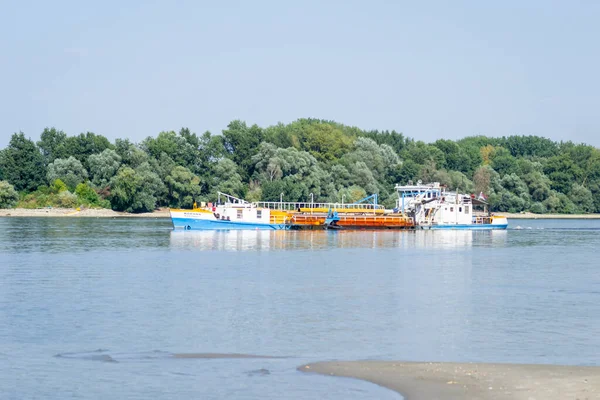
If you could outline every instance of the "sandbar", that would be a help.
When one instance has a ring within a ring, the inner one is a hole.
[[[360,379],[365,380],[398,392],[407,400],[548,400],[571,399],[585,400],[600,399],[600,367],[581,366],[464,363],[402,362],[384,361],[344,361],[340,362],[322,362],[301,366],[297,370],[327,375]]]

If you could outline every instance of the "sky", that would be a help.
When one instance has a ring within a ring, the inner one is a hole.
[[[137,142],[163,131],[187,127],[200,134],[207,130],[218,133],[237,118],[263,127],[309,117],[331,120],[365,129],[395,130],[417,140],[456,139],[473,135],[539,135],[558,141],[582,142],[600,146],[600,2],[591,0],[465,1],[338,0],[168,1],[0,1],[0,149],[6,146],[13,132],[22,131],[36,141],[45,127],[56,127],[71,135],[89,131],[114,139],[127,138]]]

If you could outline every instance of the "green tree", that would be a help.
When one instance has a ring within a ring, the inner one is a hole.
[[[238,169],[236,164],[231,159],[223,159],[218,162],[214,168],[212,176],[213,178],[212,184],[213,190],[213,195],[216,196],[216,192],[219,191],[240,198],[244,197],[246,190],[246,186],[242,181],[241,175],[237,171]]]
[[[225,157],[226,154],[222,136],[213,136],[210,132],[206,131],[199,139],[199,156],[196,162],[197,171],[192,171],[205,178],[207,178],[209,172],[219,160]]]
[[[564,193],[560,193],[553,190],[550,195],[543,203],[543,204],[550,213],[568,214],[572,214],[576,212],[576,208],[572,201]]]
[[[437,165],[438,168],[446,168],[452,170],[461,170],[465,165],[461,165],[461,161],[460,148],[458,144],[453,141],[444,139],[439,139],[432,145],[439,149],[445,156],[445,165]]]
[[[444,153],[438,148],[420,141],[416,142],[409,142],[400,156],[404,160],[410,160],[420,165],[432,164],[434,168],[443,168],[446,164],[446,159]]]
[[[314,198],[323,200],[332,197],[336,188],[336,181],[332,179],[332,175],[326,172],[312,155],[305,151],[300,151],[295,148],[278,148],[270,143],[263,142],[259,147],[258,152],[252,159],[255,164],[255,173],[254,177],[262,183],[272,182],[280,179],[285,180],[286,190],[291,196],[299,201],[304,200],[312,193]],[[350,174],[340,165],[334,171],[347,174],[350,179]],[[294,190],[289,189],[292,185],[297,185]],[[266,193],[271,196],[270,188]]]
[[[308,193],[306,189],[303,185],[299,185],[295,182],[293,177],[284,177],[286,178],[269,182],[265,182],[262,186],[262,201],[280,201],[282,192],[283,193],[283,202],[306,202],[308,201],[307,197]]]
[[[46,174],[44,163],[44,158],[34,142],[26,137],[22,132],[13,134],[9,143],[8,147],[0,152],[0,168],[3,178],[14,186],[17,191],[32,191],[44,183],[44,178]]]
[[[407,160],[396,166],[392,174],[393,176],[393,181],[398,184],[406,184],[410,181],[417,181],[418,177],[421,166],[417,164],[411,160]]]
[[[502,178],[502,186],[506,189],[510,191],[520,197],[524,199],[529,200],[529,193],[527,185],[515,174],[513,173],[506,175]]]
[[[339,189],[345,188],[349,186],[352,178],[351,174],[345,166],[339,164],[335,164],[331,166],[330,170],[332,181],[334,185],[336,190],[341,190]]]
[[[294,187],[288,188],[285,181],[280,179],[281,180],[268,181],[263,183],[261,187],[262,201],[278,201],[282,200],[287,202],[290,201],[297,201],[299,196],[293,196],[295,195],[291,192],[296,189]],[[285,196],[285,199],[282,198]]]
[[[199,199],[201,191],[200,184],[200,178],[195,175],[188,169],[182,166],[176,166],[166,178],[165,181],[168,191],[169,206],[177,208],[191,208],[195,200]]]
[[[64,191],[68,191],[68,188],[66,184],[60,179],[56,179],[50,186],[49,188],[52,193],[57,194]]]
[[[534,157],[550,157],[558,154],[559,150],[557,144],[549,139],[533,136],[512,136],[508,137],[505,137],[501,139],[503,147],[509,150],[510,154],[514,157],[525,157],[529,156]]]
[[[537,214],[543,214],[547,211],[545,206],[540,202],[535,202],[531,204],[530,209],[531,212]]]
[[[148,163],[144,163],[135,170],[129,167],[122,167],[117,174],[111,181],[111,188],[110,201],[113,208],[118,211],[137,212],[147,212],[152,211],[156,208],[158,200],[166,191],[164,184],[158,175],[153,171]]]
[[[474,187],[474,191],[477,193],[490,194],[492,174],[496,172],[488,165],[485,165],[478,168],[475,172],[473,177]]]
[[[67,159],[56,159],[48,165],[47,180],[49,183],[53,183],[57,178],[63,181],[72,192],[79,183],[86,181],[88,176],[87,172],[80,161],[71,156]]]
[[[551,183],[548,177],[544,173],[540,171],[535,170],[522,176],[522,180],[527,186],[529,190],[532,200],[538,202],[542,202],[547,199],[550,195],[551,191],[550,185]]]
[[[392,172],[396,169],[400,162],[399,157],[389,145],[379,145],[373,140],[368,138],[358,137],[354,144],[355,149],[351,152],[344,155],[341,160],[343,165],[350,167],[357,162],[364,162],[368,169],[370,170],[377,181],[382,182],[392,181]]]
[[[127,139],[115,139],[115,151],[120,158],[122,165],[128,166],[134,169],[138,167],[142,164],[149,161],[149,155],[138,146],[131,142]]]
[[[74,193],[77,197],[80,204],[91,205],[98,205],[100,201],[99,197],[95,190],[85,183],[79,183],[76,188]]]
[[[57,197],[56,204],[58,207],[67,208],[72,208],[77,206],[78,204],[78,197],[73,193],[67,190],[68,191],[63,191],[59,193],[58,193]]]
[[[43,155],[47,164],[53,162],[59,150],[66,140],[67,136],[64,132],[57,129],[53,127],[54,128],[45,128],[40,137],[40,141],[36,142]]]
[[[364,188],[356,185],[352,185],[352,186],[339,190],[337,194],[337,202],[342,202],[342,201],[346,204],[350,204],[367,197],[367,193]]]
[[[13,185],[6,181],[0,181],[0,208],[12,208],[16,206],[18,202],[19,198],[18,194],[15,190]]]
[[[574,183],[570,192],[570,196],[569,197],[575,206],[577,212],[589,213],[594,211],[594,201],[592,193],[589,189],[577,183]]]
[[[121,158],[114,149],[105,149],[102,153],[90,155],[88,159],[89,171],[90,178],[93,184],[98,187],[103,187],[107,186],[110,180],[117,172],[121,164]]]
[[[141,147],[153,158],[159,160],[166,155],[177,165],[183,166],[189,169],[193,169],[199,154],[198,149],[199,141],[195,134],[191,134],[188,129],[182,129],[179,135],[173,131],[164,132],[160,132],[156,138],[148,137],[142,143]]]
[[[503,148],[496,148],[493,156],[491,160],[491,165],[496,172],[497,172],[502,176],[513,173],[517,172],[517,163],[515,157],[512,156],[509,151]]]
[[[406,145],[406,139],[402,133],[399,133],[393,130],[391,131],[380,131],[374,130],[366,132],[360,131],[359,130],[358,135],[374,140],[377,144],[382,145],[384,144],[390,146],[397,155],[403,150]]]
[[[370,170],[364,162],[358,161],[350,166],[350,170],[352,178],[352,184],[363,188],[370,194],[379,194],[379,189],[377,181]]]
[[[552,157],[547,160],[544,166],[544,172],[551,181],[551,188],[560,193],[569,194],[572,186],[573,182],[581,182],[583,179],[584,173],[583,169],[574,162],[568,151],[557,156]]]
[[[69,159],[69,157],[73,157],[80,161],[85,166],[90,155],[100,153],[106,149],[114,147],[112,145],[106,137],[90,132],[82,133],[76,136],[66,137],[54,150],[53,158]]]
[[[302,148],[308,152],[319,161],[328,162],[334,162],[351,148],[352,140],[344,134],[342,130],[331,124],[323,123],[309,125],[301,132],[300,141]]]
[[[245,122],[234,119],[222,133],[223,146],[227,155],[239,168],[239,172],[243,179],[248,179],[254,171],[255,162],[252,161],[252,157],[256,152],[260,144],[263,140],[264,134],[262,129],[256,125],[248,127]]]

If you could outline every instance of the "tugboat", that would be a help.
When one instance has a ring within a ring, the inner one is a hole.
[[[423,229],[475,229],[486,230],[507,229],[508,223],[507,218],[503,216],[495,216],[488,211],[488,204],[482,195],[478,196],[463,194],[457,192],[450,192],[438,182],[424,184],[419,180],[415,186],[410,181],[408,185],[396,185],[395,188],[398,193],[398,197],[394,211],[404,213],[413,219],[415,227]]]

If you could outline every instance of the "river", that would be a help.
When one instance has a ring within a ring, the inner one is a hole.
[[[0,223],[0,391],[2,399],[320,399],[399,399],[398,394],[366,382],[299,373],[295,367],[313,361],[370,359],[429,361],[463,361],[600,365],[600,220],[512,220],[508,231],[299,231],[247,231],[213,232],[172,231],[169,219],[1,218]],[[273,358],[228,358],[213,353],[260,355]],[[175,354],[194,356],[180,359]]]

